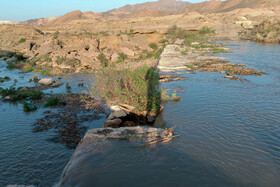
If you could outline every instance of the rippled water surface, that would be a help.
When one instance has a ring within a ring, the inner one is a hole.
[[[21,102],[12,103],[0,100],[0,187],[10,184],[30,185],[41,186],[51,186],[56,183],[57,183],[64,168],[73,154],[74,150],[65,148],[67,146],[60,144],[56,144],[47,140],[56,135],[53,130],[37,133],[32,133],[33,125],[36,120],[44,116],[43,112],[51,109],[45,108],[41,108],[34,112],[27,113],[23,111],[23,107]],[[34,86],[34,82],[29,82],[29,78],[33,77],[34,73],[19,73],[19,70],[7,70],[6,68],[7,64],[4,62],[0,62],[0,77],[8,76],[12,80],[0,84],[0,87],[4,88],[15,87]],[[72,87],[71,92],[76,93],[80,93],[88,88],[78,86],[79,83],[84,82],[86,86],[89,82],[89,75],[76,75],[71,76],[70,85]],[[44,90],[45,93],[67,93],[69,92],[64,85],[55,89]],[[103,119],[92,122],[84,123],[85,126],[91,128],[100,127],[104,121]],[[65,83],[67,82],[67,78],[64,77],[61,81]],[[39,76],[39,78],[43,78],[47,76]]]
[[[220,73],[201,72],[194,74],[187,74],[183,71],[181,77],[188,77],[186,81],[173,82],[161,84],[163,88],[170,88],[179,90],[177,94],[183,98],[182,102],[167,104],[162,114],[159,118],[157,126],[166,127],[175,127],[175,132],[181,136],[168,143],[154,145],[150,147],[136,147],[133,142],[123,141],[115,141],[93,151],[81,164],[81,169],[78,176],[73,179],[73,184],[81,186],[229,186],[279,186],[280,180],[280,45],[258,45],[248,42],[233,42],[228,44],[233,53],[219,54],[219,56],[228,57],[231,63],[245,64],[249,67],[266,72],[264,76],[246,76],[247,82],[235,81],[222,78]],[[49,185],[58,179],[64,167],[70,158],[72,151],[67,149],[63,146],[46,141],[46,133],[32,133],[32,123],[42,115],[43,108],[32,114],[25,114],[20,106],[1,102],[0,107],[0,174],[0,184],[15,183],[22,184]],[[72,77],[77,81],[81,77]],[[52,92],[61,92],[58,90]]]
[[[188,80],[161,84],[163,88],[170,88],[179,90],[177,94],[183,98],[182,102],[167,104],[156,126],[173,127],[180,137],[168,143],[155,145],[150,147],[135,147],[134,142],[117,141],[96,150],[80,163],[81,170],[77,171],[79,175],[73,179],[72,184],[83,186],[95,185],[100,186],[279,186],[280,182],[280,59],[280,46],[266,45],[258,45],[248,42],[229,43],[232,53],[219,55],[228,58],[233,63],[243,64],[249,67],[266,72],[264,76],[247,76],[248,82],[235,81],[222,78],[220,73],[207,73],[187,74],[183,71],[181,77],[188,77]]]

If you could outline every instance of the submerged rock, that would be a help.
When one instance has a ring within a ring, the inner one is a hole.
[[[58,87],[64,83],[60,82],[62,81],[56,80],[50,85],[53,87]]]

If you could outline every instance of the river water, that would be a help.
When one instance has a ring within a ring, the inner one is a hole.
[[[125,141],[114,141],[100,149],[93,151],[82,163],[78,175],[72,183],[81,186],[279,186],[280,180],[280,45],[259,45],[249,42],[231,42],[227,45],[233,52],[218,55],[229,59],[231,63],[243,64],[255,69],[266,72],[264,76],[246,76],[247,82],[235,81],[222,78],[220,73],[199,72],[195,74],[187,74],[183,71],[180,76],[189,78],[187,80],[162,84],[161,88],[169,88],[178,90],[177,94],[182,98],[182,102],[176,103],[168,103],[159,117],[156,126],[165,127],[175,127],[175,132],[181,136],[165,144],[159,144],[148,147],[136,147],[133,142]],[[23,112],[21,104],[11,104],[0,101],[0,185],[13,184],[32,184],[40,186],[49,186],[57,182],[62,171],[74,151],[62,145],[46,141],[52,132],[32,133],[32,125],[36,119],[40,117],[45,109],[40,109],[35,112],[27,114]],[[79,90],[74,88],[78,81],[83,75],[72,77],[74,90]],[[66,92],[63,88],[48,90],[48,92]],[[92,127],[99,127],[103,121],[93,122]],[[2,76],[5,71],[2,67],[0,74]]]

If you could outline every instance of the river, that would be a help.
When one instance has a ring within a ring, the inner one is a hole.
[[[160,87],[178,90],[177,94],[183,99],[180,103],[167,103],[155,126],[166,127],[175,127],[175,132],[181,136],[165,144],[159,144],[148,147],[135,147],[132,141],[114,141],[102,148],[92,152],[83,163],[75,184],[82,186],[279,186],[280,182],[280,63],[280,45],[260,45],[250,42],[228,42],[228,46],[233,52],[218,55],[229,59],[231,63],[243,64],[255,69],[266,72],[264,76],[244,76],[250,81],[244,82],[225,79],[218,73],[199,72],[195,74],[187,74],[183,72],[180,76],[188,78],[184,81],[164,83]],[[27,114],[23,112],[21,104],[12,104],[0,101],[0,174],[0,184],[33,184],[39,186],[49,186],[57,182],[73,151],[60,144],[55,144],[46,140],[53,132],[32,133],[32,124],[46,109],[42,108],[35,112]],[[77,81],[82,76],[86,79],[85,75],[71,77],[74,91],[78,92]],[[103,121],[99,120],[88,126],[95,127],[100,127]],[[67,92],[64,88],[49,90],[47,92]],[[2,68],[0,74],[4,76],[3,72],[8,72]]]

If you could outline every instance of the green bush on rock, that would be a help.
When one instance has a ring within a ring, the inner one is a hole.
[[[13,87],[11,87],[6,89],[0,90],[0,95],[4,98],[8,96],[11,98],[9,99],[13,101],[24,100],[29,100],[27,99],[33,100],[37,100],[42,98],[43,92],[32,89],[27,89],[29,88],[24,89],[20,88],[17,89]]]
[[[188,31],[175,25],[174,25],[170,27],[167,32],[167,38],[174,42],[177,40],[175,39],[183,39],[185,43],[186,44],[190,46],[192,42],[199,41],[203,41],[207,39],[207,37],[212,36],[216,34],[216,31],[213,29],[208,27],[204,27],[196,32],[192,31]]]
[[[100,73],[96,75],[95,81],[93,81],[91,89],[90,94],[96,98],[105,102],[108,106],[119,104],[126,104],[135,107],[135,112],[138,113],[145,111],[156,113],[159,111],[161,102],[160,98],[159,83],[159,72],[145,65],[134,69],[129,68],[121,70],[111,69],[104,70]]]

